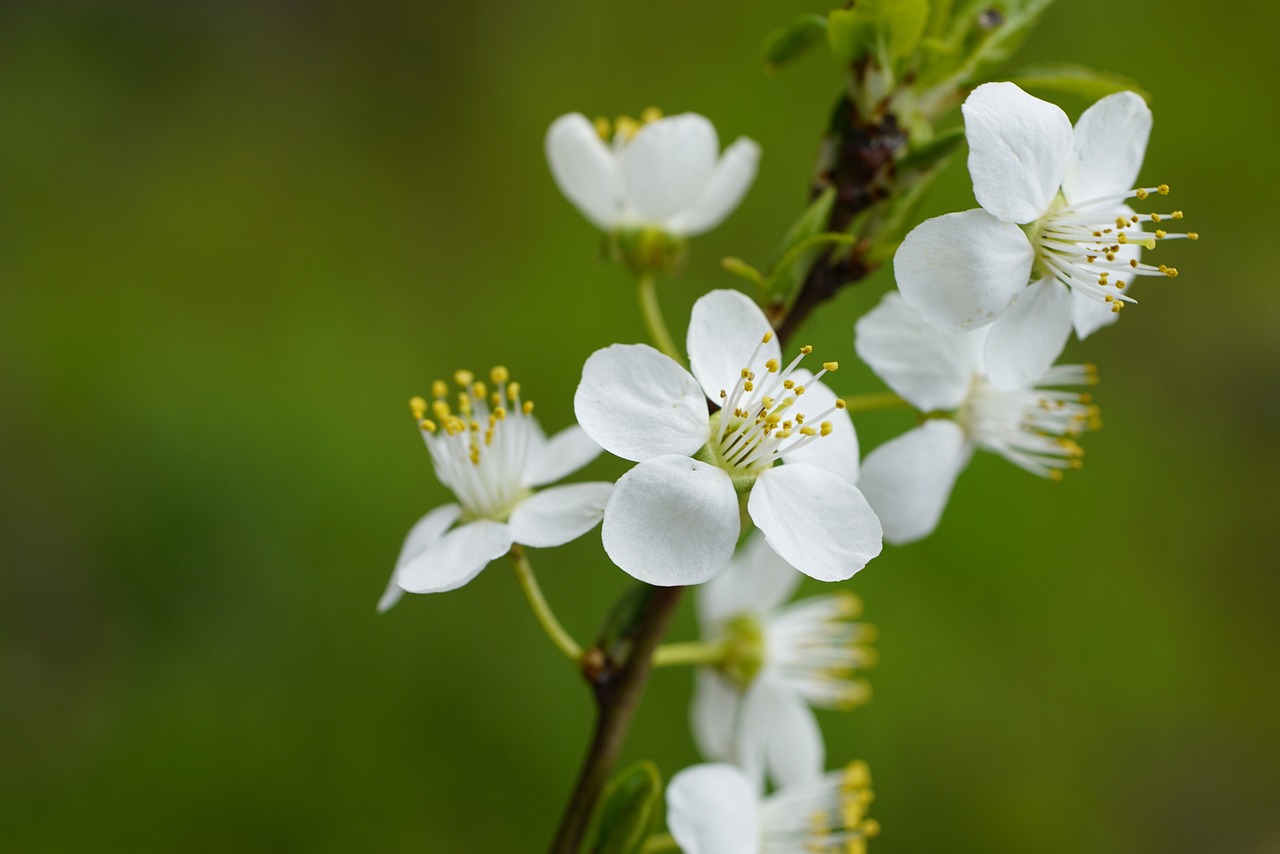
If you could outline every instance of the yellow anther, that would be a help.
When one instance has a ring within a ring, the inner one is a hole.
[[[1123,217],[1117,217],[1115,221],[1116,227],[1118,229],[1123,229],[1127,227],[1128,221]]]
[[[810,426],[806,426],[800,428],[799,432],[804,436],[813,436],[817,435],[817,430]]]
[[[1092,236],[1100,238],[1102,236],[1102,232],[1098,231],[1094,231]]]
[[[801,385],[796,385],[793,390],[795,395],[798,396],[805,394],[805,387]]]
[[[619,135],[625,140],[630,140],[635,134],[639,128],[639,124],[633,118],[624,115],[616,118],[614,123],[617,135]]]
[[[1178,275],[1178,269],[1174,267],[1170,267],[1166,270],[1165,275],[1170,278],[1176,278]]]
[[[750,378],[751,373],[748,368],[743,368],[740,372],[740,376],[744,379]]]
[[[836,408],[842,410],[846,408],[848,403],[843,399],[837,399],[836,404]]]
[[[470,453],[470,461],[475,465],[479,465],[480,461],[480,450],[478,446],[473,446]]]
[[[494,409],[491,417],[497,421],[501,421],[505,420],[507,414],[506,409],[500,406],[498,406]]]
[[[438,400],[433,403],[431,408],[436,417],[442,421],[448,421],[451,417],[451,410],[447,402],[443,400]]]
[[[1139,265],[1138,259],[1131,259],[1129,263],[1130,267],[1136,269]]]
[[[1157,188],[1157,192],[1161,195],[1168,195],[1170,191],[1170,188],[1168,184],[1162,184]]]
[[[743,386],[745,391],[750,392],[754,390],[754,384],[749,380],[745,380]]]
[[[807,355],[811,354],[812,350],[813,349],[811,345],[805,345],[800,348],[800,353],[803,355]]]
[[[456,384],[461,387],[466,388],[470,386],[474,380],[474,374],[470,371],[464,369],[460,369],[454,373],[453,377]]]
[[[826,371],[831,372],[836,372],[839,368],[839,363],[835,361],[823,363],[823,367]]]
[[[1174,210],[1170,215],[1172,219],[1179,220],[1183,218],[1183,212],[1179,210]]]
[[[420,428],[428,432],[433,434],[437,431],[437,427],[436,423],[428,419],[423,418],[419,420]]]
[[[1127,244],[1128,240],[1127,235],[1123,234],[1119,234],[1117,239],[1119,244]]]
[[[425,399],[419,396],[414,396],[409,400],[409,405],[414,418],[419,421],[423,419],[427,410],[427,403]]]
[[[1161,222],[1161,215],[1154,213],[1150,214],[1150,218],[1152,222]]]
[[[448,388],[446,383],[442,380],[435,380],[432,385],[432,391],[433,397],[440,398],[444,398],[448,393]]]
[[[1145,200],[1149,194],[1147,190],[1140,188],[1135,191],[1135,197],[1140,200]]]
[[[459,409],[462,414],[470,414],[472,410],[471,399],[467,393],[463,392],[459,392],[457,397]]]
[[[1115,260],[1116,256],[1115,253],[1108,252],[1106,256],[1106,260],[1110,262]]]
[[[795,421],[799,424],[803,424],[805,420],[805,413],[797,413],[795,416]]]
[[[511,402],[515,402],[519,397],[521,387],[518,382],[510,382],[507,387],[507,394],[508,398]]]
[[[490,381],[496,384],[506,382],[509,380],[509,373],[507,368],[503,366],[494,366],[490,372]]]
[[[860,828],[863,834],[869,837],[874,837],[879,835],[881,829],[879,823],[874,819],[868,819],[863,822]]]
[[[1109,294],[1105,296],[1105,301],[1109,303],[1114,302],[1115,298],[1111,295]]]
[[[770,373],[776,372],[780,369],[780,365],[778,359],[768,359],[765,364],[766,370]]]
[[[1112,313],[1118,313],[1121,311],[1123,304],[1122,302],[1114,302],[1111,307]]]
[[[472,385],[472,393],[477,400],[482,400],[487,396],[488,392],[487,386],[484,382],[478,381]]]
[[[608,142],[610,139],[611,124],[607,118],[602,116],[596,118],[593,123],[596,132],[603,141]]]
[[[1198,240],[1199,236],[1197,232],[1188,232],[1186,237],[1190,240]]]
[[[1165,264],[1160,264],[1157,268],[1159,272],[1167,274],[1168,268]]]
[[[1133,224],[1137,224],[1140,222],[1140,218],[1137,214],[1130,216],[1130,222]]]
[[[522,406],[522,410],[525,415],[531,414],[534,408],[534,404],[533,401],[525,401]]]
[[[794,380],[788,379],[783,382],[783,387],[789,390],[793,389],[795,386]]]
[[[829,421],[823,421],[820,425],[820,435],[824,437],[830,435],[833,429],[833,424]]]
[[[501,406],[503,399],[501,395],[498,391],[495,391],[490,394],[490,402],[491,406],[496,408]]]
[[[645,124],[656,121],[664,116],[661,109],[655,106],[651,106],[642,111],[640,119],[641,123]]]
[[[775,398],[767,396],[762,397],[762,407],[767,410],[771,408],[775,402]]]
[[[719,392],[719,396],[722,400],[727,398],[727,393],[725,389],[721,389]]]
[[[1148,239],[1142,244],[1146,249],[1150,250],[1154,250],[1156,246],[1156,241],[1153,239]]]
[[[762,336],[761,343],[769,343],[772,339],[774,334],[772,331],[768,331]]]
[[[1122,281],[1115,283],[1115,287],[1119,290],[1123,290],[1126,286],[1126,283]]]
[[[1051,469],[1048,474],[1048,478],[1056,482],[1062,481],[1064,476],[1062,470],[1058,469]]]
[[[1158,228],[1155,233],[1155,237],[1158,239],[1163,239],[1167,236],[1167,232]]]

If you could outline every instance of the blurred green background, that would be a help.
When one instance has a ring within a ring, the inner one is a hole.
[[[579,366],[596,347],[643,337],[626,273],[597,259],[598,235],[556,191],[543,160],[542,133],[557,114],[700,110],[716,122],[725,143],[743,133],[763,143],[762,174],[738,214],[695,244],[687,277],[661,286],[677,336],[698,293],[735,284],[717,265],[729,253],[762,264],[797,211],[839,73],[822,54],[771,78],[757,60],[762,36],[812,3],[551,0],[541,3],[7,2],[0,8],[0,847],[13,851],[539,851],[549,838],[583,750],[592,712],[584,688],[538,631],[504,562],[454,594],[409,598],[385,617],[373,611],[404,534],[421,513],[444,500],[404,404],[455,367],[511,366],[551,430],[567,425]],[[1165,249],[1183,276],[1141,287],[1141,305],[1069,355],[1099,363],[1105,430],[1089,437],[1086,470],[1054,485],[985,455],[964,476],[936,537],[883,555],[851,582],[883,636],[870,707],[824,717],[832,761],[865,757],[875,775],[878,852],[1280,852],[1279,578],[1267,531],[1276,529],[1280,366],[1268,191],[1275,187],[1276,11],[1263,5],[1239,15],[1187,0],[1124,11],[1102,0],[1061,0],[1022,52],[1024,61],[1069,59],[1132,75],[1153,91],[1156,123],[1142,180],[1169,182],[1200,242]],[[595,536],[534,558],[548,594],[571,630],[584,639],[628,580],[606,561]],[[697,760],[685,724],[691,677],[673,670],[654,677],[625,756],[654,758],[668,775]],[[801,335],[851,367],[850,325],[891,283],[884,273],[826,307]],[[930,215],[973,204],[959,161],[930,198]],[[861,416],[865,449],[909,426],[907,414]],[[849,367],[841,391],[880,390],[870,374]],[[614,478],[625,466],[602,458],[586,474]],[[687,602],[672,636],[693,633]]]

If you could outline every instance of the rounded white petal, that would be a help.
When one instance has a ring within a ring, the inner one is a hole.
[[[1083,340],[1103,327],[1115,323],[1120,315],[1113,311],[1110,304],[1100,300],[1096,300],[1074,291],[1071,295],[1071,301],[1072,323],[1078,338]]]
[[[741,137],[725,150],[698,197],[686,208],[674,216],[668,223],[671,233],[692,236],[710,230],[722,222],[739,204],[754,180],[761,151],[759,145],[750,138]]]
[[[611,482],[590,482],[558,486],[537,492],[516,506],[507,523],[514,542],[538,548],[554,547],[571,541],[588,532],[600,522],[613,487]]]
[[[969,331],[990,323],[1005,310],[1028,283],[1034,258],[1034,248],[1018,226],[998,220],[984,210],[975,209],[929,219],[911,231],[898,249],[894,259],[894,271],[902,297],[931,324],[954,331]]]
[[[740,723],[740,761],[748,776],[759,779],[762,770],[778,789],[813,781],[822,775],[825,761],[825,745],[813,712],[797,694],[771,681],[767,675],[763,674],[750,685],[743,701]]]
[[[592,223],[603,230],[609,230],[620,222],[624,212],[624,200],[621,178],[615,156],[599,136],[593,124],[583,116],[575,113],[562,116],[555,120],[548,130],[545,142],[546,155],[554,178],[561,191]]]
[[[1125,91],[1104,97],[1087,109],[1079,118],[1074,128],[1072,160],[1063,183],[1063,191],[1069,204],[1078,204],[1133,188],[1143,161],[1152,125],[1152,114],[1144,100],[1137,93]]]
[[[744,545],[730,562],[728,568],[699,589],[697,599],[699,618],[704,636],[715,632],[720,623],[742,612],[763,615],[781,605],[789,599],[801,582],[803,576],[777,554],[759,531],[752,531]]]
[[[522,477],[524,485],[534,487],[554,482],[575,472],[592,461],[601,453],[602,448],[576,424],[563,429],[548,440],[540,442],[530,450]]]
[[[602,538],[605,551],[617,566],[641,581],[658,586],[701,584],[722,571],[731,558],[740,530],[737,496],[729,476],[719,468],[684,456],[670,455],[647,460],[634,467],[618,481],[605,509]]]
[[[761,309],[746,295],[734,290],[722,289],[709,292],[697,300],[691,313],[686,343],[691,369],[708,398],[719,403],[721,389],[731,393],[735,384],[740,379],[742,369],[760,367],[769,359],[778,359],[781,355],[776,335]],[[749,360],[759,345],[759,352],[755,364],[749,365]],[[766,334],[771,340],[762,343]]]
[[[443,536],[445,532],[457,519],[461,513],[461,507],[457,503],[443,505],[428,512],[412,527],[403,544],[387,587],[379,601],[377,609],[380,613],[386,611],[398,602],[404,591],[397,582],[400,569],[418,555],[438,542]]]
[[[618,156],[626,197],[642,218],[655,222],[663,222],[691,205],[700,196],[714,169],[719,151],[718,137],[710,121],[698,114],[685,113],[659,119],[642,126],[620,152]]]
[[[695,683],[690,712],[691,730],[699,752],[708,760],[733,761],[736,757],[736,734],[737,714],[741,693],[713,668],[700,667],[695,669]]]
[[[874,449],[865,459],[860,487],[881,521],[886,541],[899,546],[924,538],[936,529],[957,477],[971,459],[972,447],[961,428],[952,421],[934,419]]]
[[[684,854],[757,854],[761,851],[760,804],[754,785],[745,773],[732,765],[721,763],[708,763],[685,769],[672,777],[666,791],[667,820],[668,828]]]
[[[938,328],[930,324],[896,292],[888,292],[876,307],[859,319],[855,325],[855,349],[859,357],[897,394],[922,411],[953,410],[962,404],[969,391],[974,375],[980,371],[987,328],[969,332],[956,332]]]
[[[421,552],[402,567],[398,575],[398,582],[405,590],[415,593],[443,592],[463,586],[477,575],[491,561],[505,554],[511,547],[513,540],[507,525],[489,520],[477,520],[463,525],[449,532],[434,545]]]
[[[826,411],[820,420],[832,423],[831,433],[783,455],[784,464],[805,463],[817,465],[836,473],[855,485],[858,479],[860,455],[857,435],[852,419],[847,410],[839,409],[828,412],[836,405],[837,395],[821,382],[811,382],[813,374],[803,369],[797,369],[790,376],[805,388],[801,410],[806,414],[807,422],[816,427],[821,423],[814,419]]]
[[[706,400],[695,379],[676,362],[649,346],[616,344],[594,352],[584,365],[582,379],[576,391],[574,403],[577,420],[590,437],[611,453],[636,462],[665,454],[692,454],[705,445],[709,437],[709,424]]]
[[[859,489],[838,475],[813,465],[794,464],[774,467],[759,476],[749,495],[748,512],[776,552],[801,572],[821,581],[837,581],[849,578],[880,553],[882,534],[880,522]]]
[[[1050,368],[1061,353],[1072,328],[1072,295],[1070,290],[1055,279],[1048,276],[1023,291],[1013,306],[992,325],[986,340],[984,361],[987,377],[995,387],[1005,391],[1029,387]]]
[[[973,91],[962,105],[966,136],[970,149],[968,164],[977,201],[986,210],[1002,221],[1013,223],[1030,223],[1048,212],[1072,160],[1072,126],[1066,114],[1057,106],[1027,94],[1013,83],[986,83]]]

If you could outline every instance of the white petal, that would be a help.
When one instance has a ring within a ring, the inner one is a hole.
[[[833,581],[848,579],[881,551],[881,525],[861,492],[840,476],[816,466],[795,464],[773,467],[759,476],[749,495],[748,511],[775,551],[800,571],[818,580]]]
[[[458,504],[447,504],[430,510],[412,527],[403,544],[387,587],[377,606],[378,612],[384,612],[396,604],[404,592],[397,582],[400,569],[415,557],[438,542],[447,530],[457,519],[462,511]]]
[[[527,486],[539,486],[556,481],[575,472],[589,463],[599,455],[602,448],[577,425],[571,425],[530,450],[521,481]]]
[[[973,451],[961,428],[949,420],[934,419],[880,446],[870,453],[864,461],[860,487],[883,524],[885,540],[896,545],[913,542],[931,534],[936,528],[958,475],[968,463]]]
[[[449,532],[439,541],[410,560],[399,572],[398,582],[405,590],[415,593],[443,592],[463,586],[477,575],[491,561],[505,554],[510,548],[513,541],[507,525],[489,520],[477,520],[463,525]]]
[[[718,137],[710,121],[698,114],[686,113],[656,120],[641,127],[619,154],[619,163],[626,197],[639,214],[648,221],[661,222],[689,207],[700,195],[714,168],[719,151]]]
[[[738,707],[741,697],[740,692],[713,668],[700,667],[695,670],[695,684],[691,707],[691,730],[699,751],[707,760],[730,761],[736,759],[736,728]]]
[[[1028,95],[1013,83],[986,83],[973,91],[962,105],[966,136],[970,149],[968,164],[977,200],[982,207],[1002,221],[1014,223],[1026,223],[1036,220],[1048,211],[1066,174],[1072,153],[1072,130],[1070,120],[1058,106]]]
[[[1044,278],[1024,291],[1012,307],[992,325],[985,345],[985,366],[987,375],[993,385],[1003,390],[1012,390],[1029,387],[1050,368],[1061,353],[1072,328],[1072,300],[1070,290],[1053,278]]]
[[[740,530],[738,502],[730,477],[717,467],[682,456],[670,455],[647,460],[634,467],[619,480],[606,507],[602,535],[604,548],[614,563],[637,579],[658,586],[701,584],[722,571],[732,556]]]
[[[845,409],[836,409],[823,416],[821,420],[831,422],[831,433],[783,455],[784,464],[805,463],[817,465],[840,475],[855,485],[859,475],[859,444],[851,416]],[[791,377],[806,388],[798,410],[805,412],[807,422],[818,428],[820,422],[814,419],[836,405],[837,395],[821,382],[811,382],[813,374],[803,369],[796,369]]]
[[[590,482],[557,486],[536,493],[517,505],[508,521],[510,533],[515,542],[531,547],[544,548],[562,545],[585,534],[599,524],[614,484],[605,482]]]
[[[709,292],[697,300],[691,313],[686,343],[691,369],[707,397],[719,404],[721,390],[731,392],[743,368],[761,369],[767,360],[780,358],[780,349],[772,328],[762,311],[750,298],[738,291],[723,289]],[[760,350],[754,365],[747,364],[758,345]],[[771,338],[767,343],[761,343],[766,334]]]
[[[803,576],[777,554],[759,531],[752,531],[745,544],[734,557],[725,571],[699,588],[697,600],[699,616],[704,636],[717,631],[720,623],[738,614],[745,613],[763,615],[787,601],[799,585]]]
[[[593,124],[583,116],[575,113],[559,117],[549,128],[545,142],[546,155],[554,178],[561,191],[590,221],[603,230],[609,230],[621,220],[624,209],[622,183],[615,157],[598,135]]]
[[[759,854],[762,847],[759,799],[751,781],[740,769],[726,763],[708,763],[687,768],[673,776],[666,790],[667,822],[669,830],[684,854]]]
[[[743,701],[741,717],[740,755],[742,766],[749,777],[758,777],[762,768],[777,789],[813,781],[822,775],[825,759],[825,748],[821,732],[812,711],[799,696],[773,682],[764,674],[751,684]]]
[[[956,332],[937,328],[929,323],[896,292],[888,292],[876,307],[859,319],[855,326],[855,350],[861,359],[897,394],[922,411],[957,409],[967,396],[975,374],[980,371],[987,328],[969,332]]]
[[[743,137],[737,140],[723,153],[698,197],[668,222],[671,233],[693,236],[709,230],[721,223],[739,204],[754,180],[760,155],[760,147],[753,140]]]
[[[1072,161],[1063,183],[1064,194],[1069,203],[1076,204],[1133,188],[1143,161],[1152,125],[1152,114],[1144,100],[1134,92],[1120,92],[1102,98],[1081,115],[1074,128]]]
[[[1078,339],[1083,340],[1103,327],[1115,323],[1119,315],[1113,311],[1110,304],[1100,300],[1096,300],[1077,292],[1073,291],[1071,297],[1072,322]]]
[[[705,398],[695,379],[673,360],[647,345],[615,345],[594,352],[584,365],[582,379],[576,391],[574,404],[577,420],[589,436],[610,452],[622,458],[637,461],[666,454],[693,454],[709,440],[709,421]]]
[[[897,251],[894,260],[895,276],[904,299],[930,323],[954,331],[967,331],[987,324],[1004,311],[1028,283],[1034,257],[1034,248],[1018,226],[998,220],[983,209],[948,214],[925,221],[910,232]]]

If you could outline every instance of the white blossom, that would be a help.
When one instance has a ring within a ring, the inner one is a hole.
[[[566,543],[590,531],[600,520],[613,484],[601,482],[578,483],[534,491],[539,487],[567,476],[593,460],[602,450],[576,424],[548,439],[533,416],[533,402],[522,398],[520,384],[510,381],[505,367],[491,370],[492,390],[469,371],[458,371],[454,377],[458,389],[452,394],[444,381],[434,382],[432,403],[418,397],[409,402],[438,478],[458,500],[430,511],[410,530],[378,609],[384,612],[398,601],[402,591],[429,593],[456,589],[473,579],[491,560],[502,556],[516,543],[532,547],[550,547]]]
[[[790,565],[819,580],[846,580],[881,551],[881,526],[857,487],[858,447],[853,425],[842,401],[818,380],[839,365],[830,361],[815,375],[798,367],[810,348],[785,365],[769,322],[751,300],[737,291],[719,290],[703,296],[694,306],[687,339],[692,373],[648,345],[616,345],[597,351],[587,360],[575,398],[576,417],[589,436],[613,454],[639,463],[619,480],[604,512],[603,545],[614,563],[641,581],[663,586],[703,583],[720,572],[730,560],[740,533],[738,492],[749,493],[746,510],[772,546]],[[721,406],[716,415],[708,415],[708,396]]]
[[[975,89],[962,106],[974,193],[981,208],[930,219],[910,232],[895,256],[895,274],[903,297],[931,323],[960,332],[991,324],[988,345],[1018,354],[991,371],[991,380],[1003,388],[1018,388],[1046,371],[1074,327],[1081,339],[1112,320],[1123,305],[1133,301],[1127,289],[1136,275],[1176,277],[1177,269],[1140,263],[1140,248],[1154,249],[1157,241],[1198,235],[1167,233],[1159,224],[1182,217],[1181,211],[1137,215],[1125,201],[1167,194],[1169,187],[1135,187],[1152,123],[1151,111],[1137,93],[1121,92],[1102,98],[1083,113],[1074,128],[1061,108],[1027,94],[1012,83],[988,83]],[[1156,223],[1155,231],[1143,231],[1143,222]]]
[[[667,820],[669,830],[684,854],[866,854],[867,840],[878,835],[880,829],[877,821],[865,817],[873,796],[867,764],[855,761],[840,770],[784,787],[764,797],[750,775],[732,764],[708,763],[687,768],[673,776],[666,790]]]
[[[870,688],[854,674],[874,663],[875,653],[867,644],[875,638],[873,626],[852,622],[861,612],[861,602],[849,591],[786,603],[803,577],[774,552],[759,534],[753,534],[726,570],[699,589],[698,611],[703,641],[724,647],[725,657],[719,668],[701,667],[697,671],[690,723],[702,755],[756,769],[779,785],[786,786],[818,776],[824,766],[825,751],[821,733],[810,706],[845,709],[867,702]]]
[[[926,322],[899,294],[891,292],[855,325],[857,354],[902,398],[931,416],[915,429],[876,448],[864,460],[859,484],[884,525],[885,539],[898,545],[925,537],[936,528],[955,481],[977,448],[994,452],[1033,474],[1058,480],[1065,470],[1080,467],[1083,451],[1073,437],[1100,426],[1097,409],[1088,395],[1049,387],[1096,383],[1096,374],[1090,365],[1052,366],[1027,384],[1001,389],[990,380],[1002,361],[1016,359],[1020,354],[991,344],[994,331],[988,327],[965,333],[942,330]]]
[[[602,231],[653,228],[676,237],[697,235],[715,227],[735,209],[755,178],[760,149],[754,141],[741,136],[721,154],[716,130],[708,119],[692,112],[662,118],[653,110],[640,122],[620,118],[612,130],[606,120],[591,121],[577,113],[562,115],[549,127],[545,152],[558,187],[583,214]]]

